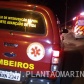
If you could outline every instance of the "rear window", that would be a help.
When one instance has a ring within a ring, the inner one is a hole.
[[[0,9],[0,29],[4,29],[9,30],[18,31],[30,33],[40,34],[44,34],[45,32],[45,25],[43,16],[39,13],[38,12],[30,11],[20,11],[14,10],[4,9]]]

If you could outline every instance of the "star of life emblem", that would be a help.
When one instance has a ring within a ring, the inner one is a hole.
[[[42,59],[43,58],[45,54],[45,50],[42,44],[37,42],[33,42],[35,43],[31,43],[28,47],[27,50],[27,54],[30,59],[34,61],[38,61]]]

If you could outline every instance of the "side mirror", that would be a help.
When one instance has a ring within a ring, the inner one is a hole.
[[[68,29],[62,29],[62,33],[68,33]]]

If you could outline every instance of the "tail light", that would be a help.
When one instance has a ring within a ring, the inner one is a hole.
[[[53,50],[52,59],[51,71],[57,71],[59,61],[60,51],[56,50]]]
[[[59,58],[53,57],[52,58],[52,64],[58,64]]]
[[[53,50],[53,56],[55,57],[59,57],[60,52],[55,50]]]
[[[80,30],[77,32],[81,35],[84,33],[82,32],[84,31]]]
[[[56,71],[58,71],[58,66],[59,62],[60,52],[59,50],[53,50],[52,57],[51,70],[50,77],[48,78],[53,79],[55,79],[56,78],[55,73],[56,75]],[[52,75],[52,71],[54,74],[55,75]]]

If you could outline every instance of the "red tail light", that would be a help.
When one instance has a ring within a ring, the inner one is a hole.
[[[52,58],[52,64],[58,64],[59,60],[59,58],[53,57]]]
[[[53,50],[53,56],[55,57],[59,57],[60,52],[56,50]]]
[[[52,72],[55,73],[56,73],[57,70],[58,72],[58,66],[60,54],[60,51],[58,50],[53,50],[52,55],[52,61],[51,68],[51,72]],[[52,76],[52,73],[51,73],[50,74],[50,79],[55,79],[57,77],[55,76],[56,77]]]
[[[53,50],[52,59],[51,71],[57,71],[59,61],[60,51],[56,50]]]

